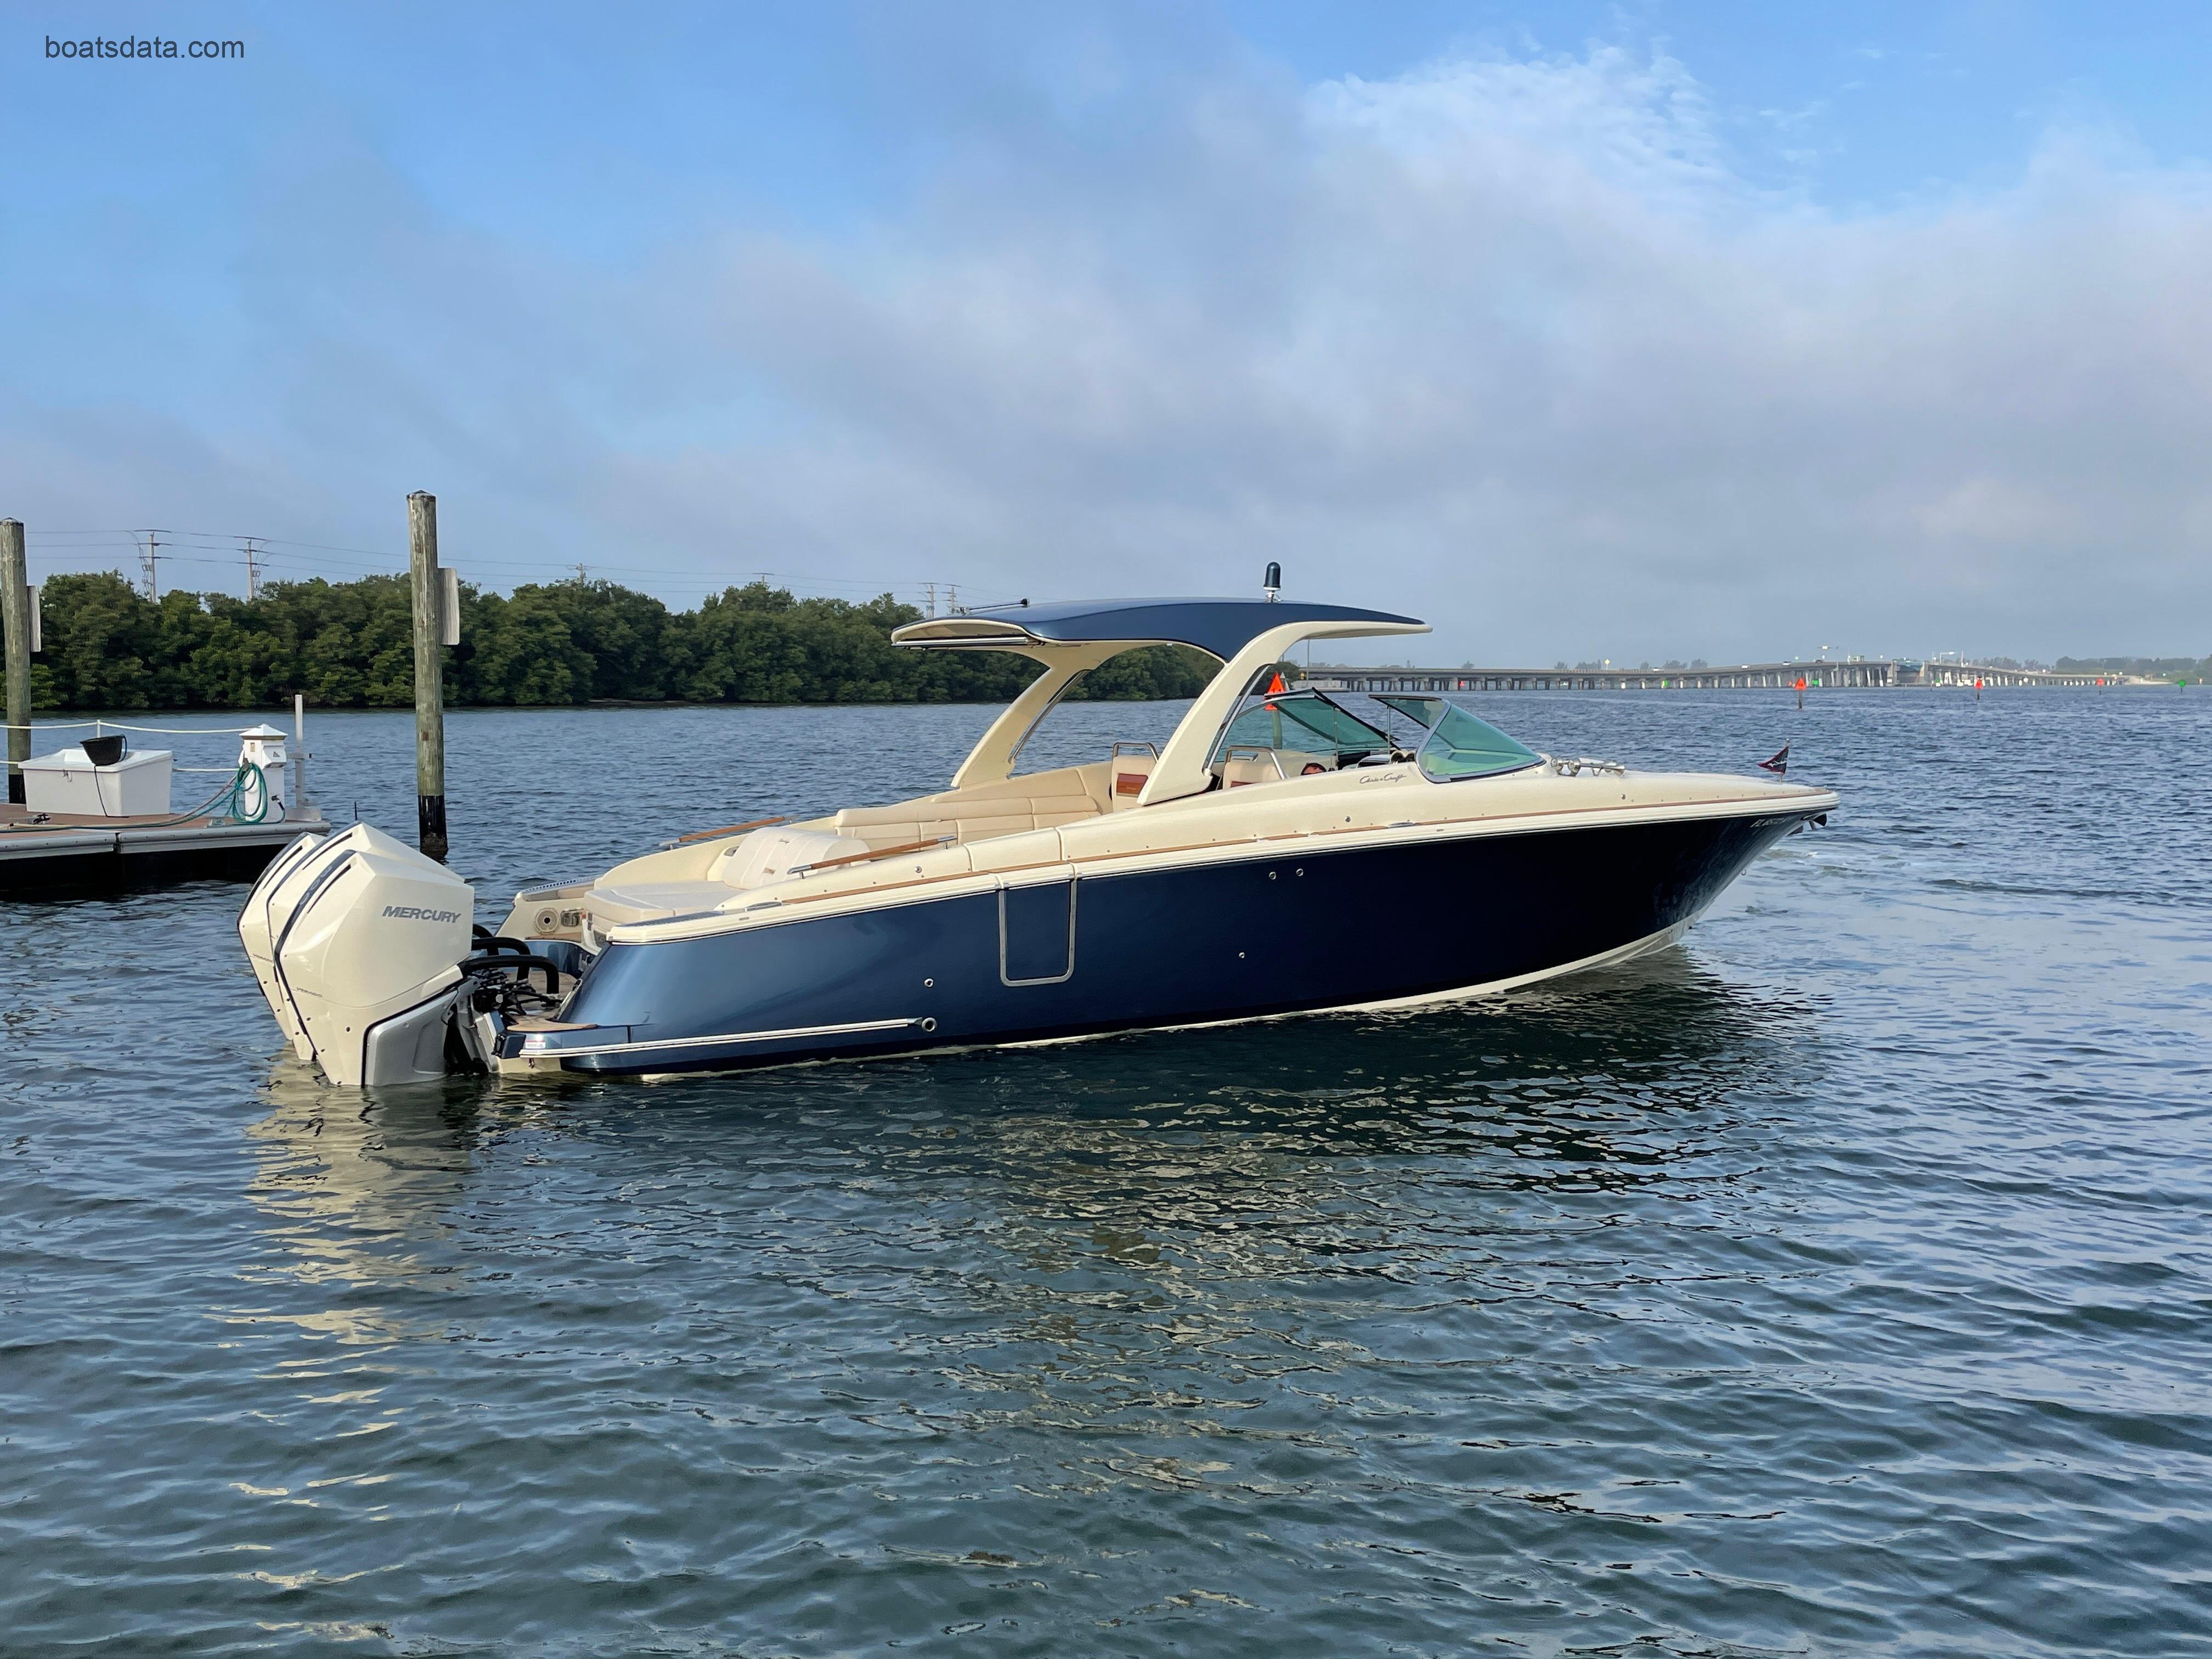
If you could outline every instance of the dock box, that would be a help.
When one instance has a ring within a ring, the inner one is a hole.
[[[112,817],[167,815],[170,811],[173,751],[153,750],[128,753],[112,764],[95,766],[82,748],[70,748],[20,762],[27,811]]]

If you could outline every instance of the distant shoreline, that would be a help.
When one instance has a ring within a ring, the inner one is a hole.
[[[1003,700],[978,698],[918,701],[908,699],[775,702],[697,702],[606,699],[562,704],[447,703],[447,714],[493,713],[509,714],[645,710],[685,711],[871,708],[1003,708]],[[165,719],[217,720],[228,716],[270,718],[272,708],[289,716],[288,702],[230,708],[68,709],[33,709],[33,726],[62,727],[91,722],[151,722]],[[1727,689],[1668,687],[1662,691],[1569,690],[1455,691],[1450,696],[1469,697],[1572,697],[1711,695],[1735,698],[1765,690],[1778,697],[1795,697],[1794,687]],[[2039,696],[2123,691],[2167,691],[2196,689],[2200,683],[2142,679],[2095,687],[1987,687],[1983,694],[2031,692]],[[1860,699],[1870,692],[1972,694],[1974,686],[1957,684],[1911,684],[1872,688],[1808,686],[1808,693]],[[317,715],[410,715],[412,705],[323,706],[309,703],[308,713]],[[1188,703],[1189,697],[1089,699],[1097,706]]]

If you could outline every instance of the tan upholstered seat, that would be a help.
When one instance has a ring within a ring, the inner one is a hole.
[[[1115,754],[1109,763],[1110,796],[1109,811],[1123,811],[1136,805],[1157,763],[1155,756],[1143,753]]]
[[[838,835],[856,837],[876,848],[932,840],[948,834],[963,842],[1049,828],[1096,816],[1100,807],[1088,794],[1030,797],[994,795],[963,803],[956,797],[929,798],[883,807],[842,810],[832,822]]]
[[[961,843],[1050,828],[1093,817],[1109,808],[1107,763],[1100,762],[1000,780],[878,806],[844,809],[830,822],[836,834],[859,838],[874,850],[952,836]]]
[[[1222,771],[1224,787],[1232,787],[1298,778],[1309,765],[1325,770],[1335,769],[1334,756],[1287,749],[1269,750],[1256,757],[1244,753],[1224,763]]]

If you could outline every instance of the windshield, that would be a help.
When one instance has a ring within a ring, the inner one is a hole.
[[[1420,724],[1428,733],[1416,757],[1424,773],[1436,781],[1467,779],[1516,770],[1540,763],[1541,757],[1501,731],[1440,697],[1379,694],[1375,700]]]
[[[1217,753],[1232,748],[1261,748],[1334,756],[1340,765],[1350,764],[1370,753],[1388,753],[1391,745],[1384,732],[1361,720],[1316,691],[1275,691],[1239,714],[1226,728]]]

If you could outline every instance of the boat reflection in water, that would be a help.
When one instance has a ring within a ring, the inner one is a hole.
[[[289,1053],[275,1060],[263,1092],[270,1109],[244,1128],[258,1169],[246,1194],[264,1218],[263,1233],[276,1248],[275,1272],[317,1292],[309,1303],[286,1313],[263,1309],[258,1317],[295,1324],[349,1345],[377,1345],[434,1335],[443,1328],[443,1314],[434,1307],[403,1308],[411,1292],[436,1292],[457,1287],[453,1211],[465,1198],[477,1155],[480,1086],[460,1080],[368,1094],[330,1085]]]
[[[1825,1063],[1816,1020],[1799,1006],[1742,992],[1674,954],[1442,1012],[1355,1014],[923,1060],[665,1079],[649,1091],[584,1078],[557,1091],[477,1080],[362,1094],[319,1084],[294,1059],[279,1063],[255,1191],[295,1295],[267,1294],[262,1318],[298,1326],[303,1390],[361,1389],[364,1426],[490,1389],[574,1430],[643,1412],[738,1424],[748,1460],[773,1462],[781,1436],[945,1437],[1031,1491],[1078,1495],[1225,1484],[1261,1494],[1338,1481],[1348,1448],[1406,1447],[1411,1419],[1382,1435],[1371,1394],[1456,1415],[1421,1430],[1449,1451],[1493,1390],[1540,1401],[1565,1369],[1589,1364],[1590,1317],[1620,1333],[1607,1364],[1664,1346],[1663,1299],[1715,1273],[1709,1237],[1779,1233],[1773,1201]],[[632,1446],[617,1437],[601,1449],[611,1480]],[[369,1469],[368,1455],[331,1452],[331,1468]]]
[[[957,1157],[976,1190],[1004,1202],[1009,1237],[1030,1231],[1058,1251],[1088,1223],[1121,1240],[1171,1250],[1211,1278],[1280,1275],[1290,1237],[1328,1256],[1353,1239],[1419,1258],[1422,1218],[1467,1200],[1455,1247],[1480,1234],[1487,1217],[1522,1202],[1608,1202],[1695,1182],[1710,1195],[1738,1177],[1793,1126],[1758,1103],[1801,1096],[1814,1088],[1821,1063],[1803,1011],[1747,1000],[1683,961],[1664,958],[1446,1013],[1344,1015],[1210,1033],[1172,1033],[1115,1040],[1104,1049],[1054,1049],[902,1073],[902,1102],[932,1103],[965,1152],[928,1145],[925,1163],[936,1172]],[[862,1088],[816,1073],[804,1094],[817,1107],[871,1120]],[[1455,1204],[1402,1206],[1401,1181],[1448,1181]],[[774,1085],[764,1077],[739,1093],[766,1099]],[[1393,1201],[1371,1205],[1360,1194],[1389,1188]],[[1393,1218],[1414,1223],[1413,1236],[1392,1237]],[[883,1146],[894,1177],[902,1142]]]
[[[1814,1021],[1802,1008],[1743,996],[1674,956],[1445,1013],[1350,1015],[899,1067],[889,1090],[830,1071],[727,1083],[711,1139],[759,1146],[764,1126],[739,1121],[770,1098],[807,1101],[803,1123],[776,1112],[777,1157],[803,1135],[812,1169],[836,1168],[909,1220],[871,1231],[908,1241],[919,1275],[895,1290],[812,1261],[801,1272],[831,1289],[811,1313],[828,1329],[866,1318],[844,1295],[883,1297],[923,1376],[875,1415],[1016,1449],[1023,1489],[1089,1500],[1119,1492],[1204,1488],[1258,1502],[1340,1492],[1352,1469],[1418,1496],[1431,1479],[1398,1459],[1471,1460],[1462,1443],[1487,1432],[1486,1413],[1522,1425],[1589,1368],[1670,1367],[1681,1301],[1765,1296],[1745,1268],[1790,1276],[1789,1170],[1825,1064]],[[1593,1482],[1576,1455],[1528,1444],[1483,1454],[1501,1486],[1555,1493]],[[868,1107],[885,1092],[902,1103],[901,1122]]]

